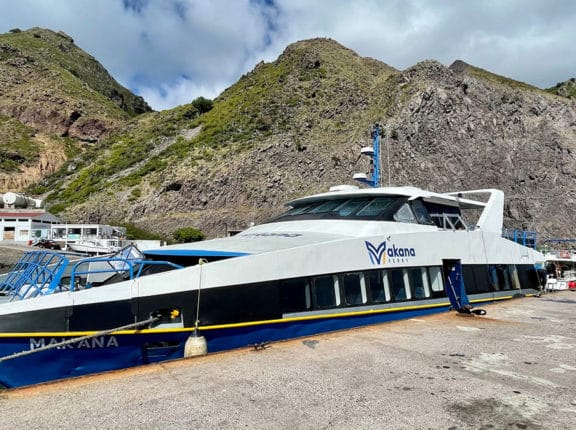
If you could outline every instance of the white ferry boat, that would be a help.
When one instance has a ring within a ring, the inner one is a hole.
[[[248,229],[230,237],[144,250],[144,255],[129,247],[113,256],[89,258],[72,263],[64,256],[48,250],[27,253],[0,286],[5,301],[0,304],[0,384],[12,387],[184,357],[188,341],[204,337],[209,352],[269,343],[282,340],[456,309],[461,312],[475,312],[478,305],[538,293],[540,288],[535,263],[543,263],[543,254],[502,237],[504,193],[494,189],[440,193],[409,187],[360,189],[348,186],[292,201],[285,213],[266,223]]]
[[[371,174],[355,174],[355,178],[373,188],[367,189],[349,186],[335,187],[329,192],[298,199],[288,204],[289,210],[274,219],[230,237],[140,251],[134,247],[126,247],[114,255],[73,261],[52,251],[28,252],[0,284],[0,383],[9,388],[75,376],[252,345],[257,348],[271,342],[456,309],[460,313],[484,314],[474,305],[540,293],[540,283],[535,264],[543,264],[544,256],[530,247],[502,237],[504,198],[502,191],[491,189],[437,194],[413,187],[379,188],[379,148],[381,128],[377,123],[372,131],[373,147],[363,147],[361,153],[371,157]]]

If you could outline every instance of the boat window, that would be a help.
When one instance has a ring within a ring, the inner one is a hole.
[[[390,281],[391,277],[388,273],[388,271],[383,271],[384,275],[383,276],[383,282],[385,297],[386,302],[388,302],[392,300],[391,295]]]
[[[430,293],[428,285],[427,273],[425,268],[413,268],[411,269],[407,269],[408,276],[413,295],[415,299],[422,299],[430,297]]]
[[[443,285],[441,269],[440,267],[430,267],[429,269],[429,273],[430,285],[433,292],[443,292],[444,288]]]
[[[348,305],[358,305],[366,302],[366,293],[364,283],[364,278],[362,272],[357,272],[355,273],[350,273],[344,274],[340,276],[340,283],[342,287],[344,293],[345,303]]]
[[[338,292],[338,288],[337,277],[333,275],[326,275],[313,278],[313,303],[316,308],[325,308],[338,306],[340,303],[340,298]]]
[[[371,302],[379,303],[389,301],[389,292],[385,291],[384,284],[384,280],[385,272],[378,270],[374,270],[365,272],[365,279]]]
[[[394,269],[389,271],[389,277],[391,293],[392,297],[394,301],[403,301],[409,298],[406,291],[406,284],[404,275],[404,271],[401,269]]]
[[[439,227],[445,229],[465,229],[466,227],[463,221],[459,207],[450,206],[437,204],[429,202],[423,202],[424,205],[428,211],[432,221],[435,224]]]
[[[283,214],[284,215],[296,215],[306,213],[315,208],[321,204],[321,202],[313,202],[315,203],[308,204],[301,206],[295,207]]]
[[[396,209],[398,202],[398,198],[394,197],[377,197],[371,201],[368,205],[358,211],[356,215],[364,217],[377,217],[382,218],[392,210]]]
[[[502,264],[498,264],[489,266],[490,278],[490,283],[496,291],[501,290],[512,290],[512,281],[510,275],[510,269],[508,265]]]
[[[309,203],[304,203],[290,209],[286,212],[267,222],[272,222],[298,220],[320,219],[324,219],[328,218],[333,219],[343,218],[348,219],[375,219],[385,221],[394,221],[394,215],[402,204],[406,203],[408,197],[400,196],[373,197],[365,196],[364,197],[344,198],[329,200],[322,200]]]
[[[528,264],[526,265],[516,265],[516,267],[521,288],[526,289],[534,289],[538,290],[540,286],[540,281],[537,270],[533,265]],[[546,281],[543,278],[544,286]]]
[[[330,200],[326,201],[314,208],[309,211],[308,213],[324,213],[333,211],[336,208],[341,205],[346,200],[339,199],[337,200]]]
[[[411,204],[418,223],[423,224],[430,225],[434,225],[434,222],[432,220],[428,211],[421,200],[417,199],[412,201]]]
[[[282,310],[283,313],[291,313],[304,311],[310,309],[311,305],[309,280],[306,278],[298,278],[294,279],[284,280],[280,283]]]
[[[465,288],[467,293],[483,293],[490,292],[491,290],[489,279],[487,265],[462,265],[462,271]]]
[[[354,213],[358,209],[366,205],[370,202],[370,198],[353,198],[355,199],[350,199],[346,201],[335,209],[338,215],[345,217]]]
[[[408,203],[404,203],[398,210],[394,215],[394,220],[398,222],[409,223],[415,223],[417,222],[415,217]]]

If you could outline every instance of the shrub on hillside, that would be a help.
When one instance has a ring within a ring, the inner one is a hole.
[[[173,236],[174,240],[178,243],[183,243],[199,241],[203,240],[205,236],[201,231],[193,227],[184,227],[174,231]]]

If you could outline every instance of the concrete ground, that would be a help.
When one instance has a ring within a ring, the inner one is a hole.
[[[182,360],[21,389],[0,392],[0,427],[6,428],[67,429],[89,428],[118,429],[434,429],[576,429],[576,292],[566,291],[544,295],[540,298],[523,298],[487,306],[488,316],[464,317],[452,313],[420,318],[274,344],[261,351],[247,349]]]
[[[29,250],[34,249],[26,246],[17,245],[13,245],[0,244],[0,274],[3,273],[9,272],[14,265],[18,262],[23,253]]]

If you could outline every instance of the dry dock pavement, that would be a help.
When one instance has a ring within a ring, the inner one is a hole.
[[[576,429],[576,292],[566,291],[546,294],[538,298],[522,298],[486,306],[487,316],[465,317],[448,313],[273,344],[263,350],[246,349],[136,368],[21,389],[0,391],[0,428],[68,429],[454,429]]]

